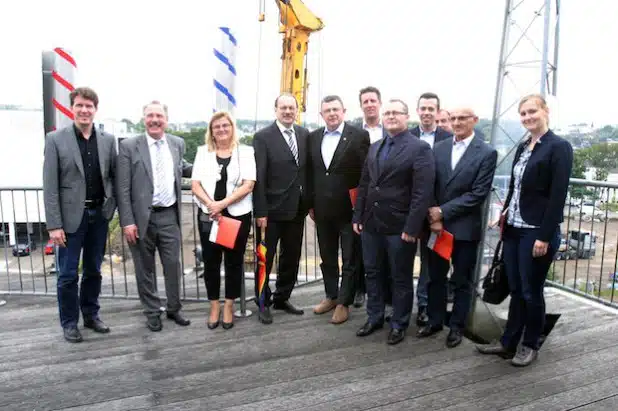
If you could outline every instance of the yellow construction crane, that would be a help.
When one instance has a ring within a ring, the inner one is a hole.
[[[313,14],[301,0],[276,0],[280,16],[280,25],[279,32],[283,34],[282,53],[282,64],[280,88],[281,93],[288,92],[296,98],[299,108],[297,123],[301,123],[301,113],[306,112],[307,80],[307,57],[309,38],[311,33],[321,30],[324,26],[322,20]],[[264,21],[264,0],[260,0],[260,7],[259,22]]]

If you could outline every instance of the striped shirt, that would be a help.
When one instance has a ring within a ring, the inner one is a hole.
[[[522,228],[537,228],[539,227],[526,223],[521,214],[520,207],[521,185],[524,173],[532,152],[532,150],[528,148],[529,142],[526,142],[526,147],[525,147],[513,169],[514,187],[512,197],[508,209],[508,216],[507,223],[513,227]]]

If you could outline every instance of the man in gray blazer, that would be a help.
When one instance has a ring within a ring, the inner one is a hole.
[[[479,120],[474,111],[468,108],[451,110],[451,119],[455,136],[437,143],[434,148],[434,156],[436,165],[435,196],[434,206],[429,209],[428,216],[432,232],[438,234],[444,229],[454,235],[454,244],[451,259],[453,270],[451,279],[454,283],[454,301],[449,326],[450,330],[446,340],[447,347],[451,348],[460,344],[473,296],[473,277],[477,259],[477,251],[483,228],[482,223],[483,205],[491,190],[497,159],[497,151],[484,142],[481,136],[475,134],[474,127]],[[428,311],[429,324],[419,329],[417,336],[422,338],[432,335],[442,330],[445,319],[447,299],[446,277],[450,267],[450,262],[430,250],[429,257]]]
[[[81,342],[83,338],[77,326],[81,309],[84,326],[100,333],[107,333],[110,329],[100,320],[98,299],[101,289],[101,265],[105,249],[109,221],[113,216],[116,206],[114,187],[114,178],[116,159],[115,137],[109,134],[95,129],[93,122],[98,106],[98,96],[91,88],[75,88],[70,95],[71,110],[74,116],[74,124],[48,134],[45,141],[43,176],[44,205],[48,232],[57,249],[57,292],[60,320],[65,339],[70,342]],[[83,249],[83,257],[81,287],[78,287],[78,266]]]
[[[152,331],[161,331],[162,325],[160,318],[161,304],[157,291],[155,265],[155,248],[158,249],[162,264],[167,298],[167,318],[185,327],[191,323],[181,315],[180,290],[181,267],[180,258],[181,236],[180,226],[181,220],[181,177],[191,177],[192,166],[183,159],[185,148],[184,140],[176,136],[164,133],[167,126],[167,107],[156,100],[144,106],[143,110],[146,133],[133,138],[126,139],[120,142],[117,175],[117,193],[120,222],[132,254],[135,270],[138,291],[147,319],[147,326]]]

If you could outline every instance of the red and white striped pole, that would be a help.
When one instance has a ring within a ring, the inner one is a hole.
[[[76,71],[77,66],[74,58],[70,52],[62,48],[56,48],[51,51],[44,51],[42,55],[43,80],[44,124],[46,133],[70,125],[73,121],[73,115],[71,109],[69,95],[74,88]]]

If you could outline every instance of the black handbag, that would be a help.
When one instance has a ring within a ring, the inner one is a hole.
[[[505,264],[503,260],[502,247],[502,241],[499,241],[496,247],[492,263],[484,280],[482,286],[483,290],[482,300],[488,303],[497,305],[502,303],[509,294],[509,286],[505,268]]]

